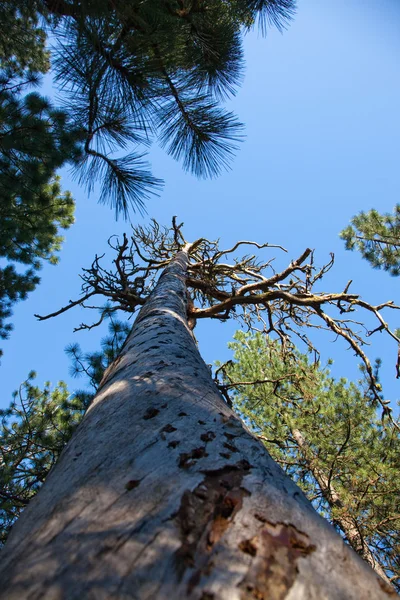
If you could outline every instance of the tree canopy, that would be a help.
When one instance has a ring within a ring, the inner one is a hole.
[[[102,188],[100,200],[112,202],[117,214],[127,215],[130,205],[143,210],[145,198],[159,189],[161,181],[153,176],[143,159],[146,146],[155,138],[175,159],[182,160],[185,169],[203,177],[215,176],[226,166],[242,134],[242,127],[234,115],[222,106],[221,101],[234,93],[241,81],[243,71],[242,34],[258,22],[264,31],[267,25],[284,26],[293,13],[295,4],[293,0],[237,0],[227,3],[220,0],[167,2],[160,0],[141,2],[121,0],[37,0],[34,5],[55,41],[53,68],[59,87],[64,95],[67,108],[77,127],[85,132],[84,152],[77,166],[78,178],[92,190],[96,178],[100,178]]]
[[[171,227],[162,227],[154,219],[148,227],[134,226],[132,238],[112,236],[108,241],[114,257],[111,268],[103,265],[104,255],[96,256],[91,266],[81,270],[82,290],[80,296],[49,315],[35,315],[41,320],[52,318],[78,306],[99,311],[99,319],[89,324],[83,323],[74,330],[89,329],[102,323],[103,319],[120,310],[133,315],[144,304],[151,293],[160,272],[181,249],[188,247],[189,259],[186,284],[191,297],[188,316],[193,327],[198,319],[210,318],[224,320],[235,318],[250,329],[258,329],[277,338],[287,352],[296,340],[312,352],[319,354],[310,335],[314,329],[326,330],[343,339],[364,365],[375,405],[382,407],[382,417],[388,417],[396,427],[400,427],[393,418],[389,402],[382,399],[373,368],[364,348],[371,335],[384,331],[399,345],[400,339],[390,328],[382,314],[383,309],[395,310],[399,308],[392,300],[373,306],[354,293],[349,292],[350,280],[341,292],[328,293],[315,291],[319,282],[334,265],[334,258],[324,265],[316,266],[313,251],[308,248],[285,268],[277,272],[271,265],[273,258],[267,258],[264,253],[278,250],[286,253],[284,247],[251,241],[239,241],[230,248],[220,248],[219,241],[200,238],[189,244],[185,240],[182,233],[183,223],[178,224],[174,216]],[[364,336],[359,332],[360,321],[364,317],[374,328],[364,327]],[[238,249],[249,252],[239,257],[231,257]],[[256,248],[259,254],[250,254]]]
[[[0,255],[7,263],[0,268],[0,337],[6,338],[13,326],[5,321],[12,315],[12,305],[33,290],[40,281],[38,273],[44,259],[55,264],[62,240],[59,232],[60,228],[68,228],[73,222],[74,203],[70,193],[62,192],[56,172],[67,160],[76,158],[79,153],[80,133],[70,124],[66,113],[55,108],[49,100],[31,90],[39,84],[41,75],[49,69],[49,55],[45,47],[45,33],[39,26],[34,6],[27,4],[18,9],[15,3],[3,2],[0,7],[0,19],[3,33],[0,47]]]

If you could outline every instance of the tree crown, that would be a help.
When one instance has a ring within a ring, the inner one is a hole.
[[[88,329],[101,323],[105,317],[119,310],[134,313],[143,305],[151,292],[162,269],[172,261],[177,252],[183,251],[188,254],[187,285],[191,297],[188,303],[188,316],[193,326],[197,319],[210,318],[225,320],[232,317],[238,319],[247,327],[277,337],[284,352],[292,350],[295,338],[318,357],[317,351],[308,332],[318,329],[324,329],[343,339],[364,364],[371,388],[373,402],[382,405],[383,415],[391,416],[391,409],[383,398],[371,364],[363,348],[367,338],[379,331],[384,331],[399,344],[400,340],[383,319],[382,309],[399,309],[391,300],[374,307],[349,291],[351,281],[346,284],[342,292],[330,293],[315,291],[320,281],[334,264],[333,255],[327,264],[321,267],[315,265],[313,251],[307,249],[284,269],[276,272],[272,266],[273,259],[262,259],[261,252],[271,249],[285,251],[282,247],[241,240],[229,249],[220,249],[219,242],[201,238],[191,243],[186,242],[182,233],[182,224],[177,224],[175,217],[171,228],[161,227],[154,221],[150,227],[134,227],[131,239],[124,235],[122,239],[110,238],[109,244],[116,254],[111,270],[102,266],[102,256],[96,256],[90,268],[83,270],[81,277],[83,281],[81,297],[48,316],[35,315],[41,320],[56,316],[78,305],[100,310],[100,318],[93,324],[81,324],[77,329]],[[354,318],[355,311],[362,311],[372,324],[371,329],[363,324],[365,337],[360,334],[360,321]],[[261,255],[250,254],[226,262],[240,248],[251,252],[256,247]],[[93,297],[106,298],[107,303],[93,306]]]

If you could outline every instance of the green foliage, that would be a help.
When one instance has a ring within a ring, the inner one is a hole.
[[[0,20],[4,34],[0,43],[0,255],[5,261],[5,266],[0,266],[0,337],[4,339],[8,336],[12,326],[4,321],[12,315],[11,308],[16,301],[26,298],[27,293],[35,288],[39,281],[38,272],[44,259],[55,264],[62,240],[58,229],[69,227],[73,221],[74,204],[70,193],[62,193],[56,171],[66,160],[76,158],[79,154],[80,132],[70,126],[66,113],[54,108],[50,102],[35,92],[27,93],[31,87],[38,84],[40,77],[49,67],[48,53],[45,49],[45,33],[38,26],[34,7],[27,4],[17,11],[15,3],[5,2],[0,5]],[[26,265],[26,271],[20,265]]]
[[[305,354],[282,355],[281,345],[260,334],[253,335],[237,332],[230,346],[234,353],[234,360],[224,367],[224,384],[241,381],[242,385],[232,387],[234,406],[265,444],[271,455],[303,490],[319,512],[330,520],[357,552],[370,562],[377,561],[389,578],[395,577],[394,583],[400,590],[400,534],[400,485],[398,480],[399,450],[399,436],[397,431],[384,427],[377,417],[375,409],[368,401],[368,392],[361,384],[348,383],[344,378],[336,382],[330,375],[329,370],[310,363]],[[269,383],[257,385],[244,385],[243,383],[268,379]]]
[[[7,263],[4,267],[0,267],[0,337],[4,339],[8,336],[12,328],[12,324],[4,322],[12,315],[11,307],[16,301],[25,299],[28,292],[33,291],[40,281],[38,273],[44,259],[55,265],[58,259],[56,252],[60,249],[63,238],[58,233],[60,227],[67,228],[73,221],[74,204],[71,195],[67,192],[62,195],[58,178],[54,177],[53,181],[44,185],[28,198],[28,194],[24,194],[25,200],[14,192],[19,182],[15,178],[6,190],[8,173],[4,171],[0,174],[0,190],[2,194],[2,202],[0,206],[0,256],[6,259]],[[27,269],[18,268],[17,264],[28,265]]]
[[[73,158],[78,179],[91,191],[98,179],[101,183],[100,202],[112,201],[117,213],[127,216],[130,206],[143,210],[145,198],[159,191],[162,182],[153,176],[144,160],[144,148],[155,138],[175,158],[183,161],[184,168],[202,177],[218,175],[221,169],[226,168],[240,138],[242,127],[234,115],[221,106],[221,101],[235,93],[243,74],[242,40],[244,32],[258,23],[264,32],[268,24],[282,29],[294,12],[295,0],[195,0],[172,1],[150,0],[141,3],[135,0],[26,0],[4,1],[0,9],[0,24],[6,33],[0,47],[0,65],[4,73],[4,89],[14,94],[29,84],[38,83],[38,75],[49,70],[49,55],[45,47],[46,35],[50,34],[55,43],[52,59],[52,67],[72,123],[65,118],[61,162]],[[80,133],[82,154],[65,146],[70,132]],[[39,150],[45,149],[46,160],[55,158],[55,147],[45,147],[42,139]]]
[[[118,355],[130,329],[127,324],[112,320],[109,326],[109,335],[102,340],[102,352],[83,354],[78,345],[71,346],[66,350],[73,358],[72,371],[74,375],[87,374],[92,391],[82,390],[70,395],[64,382],[60,382],[52,389],[51,384],[47,381],[42,389],[33,384],[35,373],[31,372],[26,380],[14,394],[13,400],[8,409],[0,411],[0,545],[5,543],[11,527],[23,509],[38,491],[91,402],[105,370]]]
[[[361,212],[351,220],[351,224],[341,232],[340,237],[345,240],[346,249],[351,250],[357,249],[361,253],[362,257],[369,261],[374,268],[383,269],[387,271],[394,276],[400,276],[400,204],[395,206],[392,214],[388,213],[381,214],[373,208],[367,212]]]
[[[62,381],[52,390],[48,381],[42,390],[32,383],[36,373],[32,372],[21,386],[7,410],[1,410],[0,451],[0,543],[4,543],[10,528],[19,514],[37,492],[84,413],[86,406],[77,398],[70,398],[65,385]]]
[[[143,148],[156,138],[174,158],[183,161],[184,168],[202,177],[214,176],[226,167],[240,137],[242,127],[234,115],[221,106],[221,100],[235,93],[243,75],[242,34],[258,21],[264,30],[267,24],[282,28],[294,12],[294,0],[235,0],[231,2],[220,0],[173,1],[99,0],[37,0],[35,4],[57,42],[53,64],[60,89],[66,96],[69,109],[79,128],[85,130],[85,152],[77,168],[77,175],[91,190],[96,179],[101,179],[101,201],[111,200],[118,214],[126,216],[131,205],[142,210],[146,197],[158,191],[162,182],[154,177],[143,159]]]
[[[7,0],[2,0],[0,7],[0,21],[2,28],[2,34],[0,38],[0,70],[9,77],[19,77],[22,81],[27,81],[31,77],[34,81],[36,73],[45,73],[49,68],[49,55],[45,46],[46,35],[43,29],[39,26],[38,19],[34,2],[18,2]]]

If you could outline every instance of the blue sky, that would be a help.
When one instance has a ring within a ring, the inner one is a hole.
[[[132,222],[145,224],[151,216],[168,225],[173,214],[185,223],[185,237],[190,240],[200,237],[221,238],[222,245],[228,246],[241,238],[284,245],[289,253],[276,260],[282,267],[308,247],[316,249],[316,262],[323,264],[334,251],[337,263],[325,280],[324,290],[341,291],[349,279],[353,280],[352,290],[374,305],[390,298],[399,303],[399,280],[373,269],[355,253],[346,252],[338,235],[356,212],[374,207],[381,211],[390,211],[399,198],[400,177],[399,172],[400,39],[398,35],[400,7],[396,0],[338,0],[331,2],[300,0],[297,14],[290,28],[282,34],[271,30],[266,39],[254,33],[247,36],[245,42],[247,68],[244,83],[230,106],[246,125],[246,138],[232,165],[231,171],[212,181],[198,180],[182,171],[181,167],[154,145],[150,153],[154,174],[165,179],[165,187],[160,197],[148,201],[148,216],[132,215]],[[129,224],[122,221],[115,222],[113,212],[106,206],[98,205],[95,192],[90,197],[62,170],[63,187],[72,191],[77,203],[76,223],[67,233],[58,267],[45,266],[41,272],[42,283],[28,300],[16,306],[13,319],[15,328],[9,340],[3,343],[1,407],[9,403],[11,393],[33,368],[38,373],[37,382],[66,380],[72,390],[83,385],[83,380],[72,380],[64,347],[77,340],[85,351],[97,350],[104,330],[75,333],[71,330],[88,316],[76,310],[46,322],[37,322],[33,315],[52,312],[76,297],[80,289],[79,270],[90,265],[95,253],[104,253],[108,236],[130,230]],[[226,346],[236,326],[212,321],[198,325],[196,332],[203,357],[209,363],[230,358]],[[377,334],[368,352],[372,360],[379,355],[383,360],[382,376],[387,398],[399,398],[399,381],[395,379],[396,344],[387,337]],[[319,342],[323,359],[334,358],[334,376],[357,377],[357,361],[343,343],[326,334]],[[393,325],[400,326],[400,315],[384,313]]]

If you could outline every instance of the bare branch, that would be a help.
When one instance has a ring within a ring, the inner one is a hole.
[[[312,252],[311,249],[306,249],[303,253],[298,259],[294,261],[284,270],[280,273],[278,273],[273,276],[265,281],[261,284],[255,283],[245,286],[238,291],[239,294],[244,294],[251,291],[256,290],[262,290],[267,288],[285,279],[292,273],[296,270],[300,268],[301,265]]]
[[[33,315],[40,321],[46,320],[50,318],[55,317],[59,315],[76,306],[80,305],[89,298],[95,295],[97,292],[93,291],[88,293],[84,296],[78,300],[74,301],[69,300],[69,304],[54,312],[43,316],[36,314]]]
[[[286,251],[283,247],[243,240],[224,250],[219,249],[219,242],[201,238],[189,243],[185,241],[182,232],[183,225],[174,216],[171,228],[161,227],[154,219],[149,227],[135,227],[130,242],[125,234],[121,241],[111,237],[108,244],[117,254],[114,260],[115,270],[108,270],[102,266],[102,256],[96,256],[91,267],[82,271],[82,297],[50,315],[38,317],[42,320],[62,313],[78,305],[84,306],[90,296],[99,295],[107,297],[111,310],[121,309],[133,314],[138,306],[144,304],[155,284],[160,270],[169,263],[179,251],[187,253],[189,260],[187,286],[192,296],[189,311],[193,320],[205,318],[224,320],[231,318],[239,319],[249,329],[279,338],[284,354],[294,347],[294,340],[299,340],[318,357],[318,351],[307,331],[328,329],[337,337],[346,341],[365,366],[373,400],[382,407],[383,414],[393,422],[390,408],[380,395],[380,387],[375,378],[372,367],[363,347],[374,333],[384,331],[399,345],[400,340],[390,328],[380,312],[385,308],[400,309],[391,300],[374,306],[349,291],[351,279],[340,293],[313,292],[313,288],[334,265],[333,253],[325,265],[316,268],[312,250],[308,248],[285,268],[270,275],[272,259],[262,261],[251,253],[233,259],[231,263],[221,262],[222,258],[230,255],[238,249],[252,249],[276,248]],[[340,318],[362,309],[378,321],[376,326],[365,326],[361,319]],[[93,325],[82,324],[76,329],[88,329],[102,322],[103,316]],[[232,383],[227,386],[250,385],[250,382]],[[327,309],[337,315],[329,315]],[[400,358],[398,371],[400,375]]]
[[[295,377],[297,373],[288,373],[283,376],[273,380],[269,379],[256,380],[252,381],[240,381],[232,383],[227,384],[219,384],[219,388],[222,385],[226,389],[235,388],[233,387],[250,386],[266,384],[273,384],[274,386],[278,383],[282,381],[287,381],[291,377]]]

